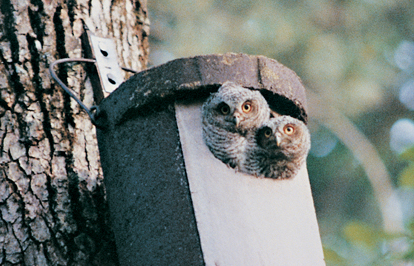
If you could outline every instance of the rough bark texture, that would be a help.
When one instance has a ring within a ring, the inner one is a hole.
[[[128,0],[62,0],[56,1],[26,0],[0,0],[0,7],[0,161],[0,265],[118,265],[113,235],[110,229],[102,172],[100,166],[95,130],[88,117],[79,107],[59,86],[52,82],[47,69],[51,62],[57,59],[83,57],[80,38],[84,23],[98,36],[113,38],[116,42],[120,64],[138,70],[144,68],[147,62],[148,48],[147,38],[149,29],[145,0],[136,1]],[[89,106],[93,104],[92,90],[82,66],[77,63],[59,67],[59,77],[80,95],[81,99]]]

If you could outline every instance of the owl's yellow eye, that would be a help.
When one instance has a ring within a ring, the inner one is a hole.
[[[230,107],[226,104],[223,103],[219,108],[219,111],[224,115],[226,115],[230,113]]]
[[[270,128],[266,128],[264,132],[264,136],[267,138],[269,138],[272,134],[272,130]]]
[[[293,125],[289,124],[285,125],[283,129],[284,133],[288,135],[292,135],[295,131],[295,127]]]
[[[243,103],[242,108],[242,109],[244,113],[249,113],[252,109],[252,103],[249,101],[247,101]]]

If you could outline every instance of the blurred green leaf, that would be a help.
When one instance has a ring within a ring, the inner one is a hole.
[[[406,260],[413,261],[414,259],[414,247],[411,247],[411,250],[404,255],[403,259]]]
[[[399,177],[399,182],[400,186],[414,188],[414,162],[412,162],[402,171]]]
[[[410,245],[410,246],[407,252],[403,255],[403,259],[406,260],[410,261],[414,261],[414,219],[413,219],[408,223],[407,228],[410,232],[408,239],[409,239],[408,241]]]
[[[402,153],[400,155],[401,158],[406,160],[413,161],[414,163],[414,146],[406,150]]]
[[[407,225],[407,229],[411,232],[411,236],[414,237],[414,220],[413,220]]]
[[[351,221],[344,227],[343,232],[345,237],[349,242],[354,243],[361,243],[368,247],[373,248],[383,239],[386,237],[385,233],[381,231],[366,223],[358,221]]]
[[[329,248],[325,247],[323,247],[323,250],[326,263],[330,265],[336,265],[340,266],[343,265],[347,265],[347,263],[346,259],[341,256],[335,251]]]

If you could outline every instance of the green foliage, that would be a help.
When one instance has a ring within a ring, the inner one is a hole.
[[[341,256],[335,251],[334,250],[327,247],[324,247],[323,249],[325,260],[325,261],[328,265],[332,265],[343,266],[348,265],[346,259]]]
[[[403,159],[409,161],[409,162],[408,166],[403,169],[399,176],[399,185],[403,187],[412,188],[414,188],[414,147],[411,147],[402,153],[400,156]]]
[[[414,146],[410,148],[409,148],[403,152],[400,156],[402,159],[407,160],[413,162],[414,162]]]
[[[414,162],[412,162],[400,173],[399,180],[399,184],[400,186],[405,187],[414,188]]]
[[[380,230],[375,228],[371,225],[358,221],[351,221],[344,227],[343,232],[346,239],[350,242],[363,245],[369,248],[374,248],[379,242],[385,238],[385,234]]]
[[[414,220],[412,220],[407,227],[409,232],[408,238],[410,243],[410,246],[406,253],[403,255],[403,259],[406,260],[414,262]]]
[[[324,245],[324,253],[327,266],[352,266],[356,265],[361,266],[411,265],[405,263],[414,262],[414,252],[413,237],[414,221],[406,227],[408,235],[398,234],[387,234],[384,230],[369,223],[354,220],[347,223],[343,228],[341,236],[337,236],[336,240],[328,246]]]

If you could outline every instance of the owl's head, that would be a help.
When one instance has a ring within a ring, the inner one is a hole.
[[[301,121],[289,116],[279,116],[281,117],[272,118],[259,129],[256,134],[256,141],[259,146],[275,156],[283,156],[287,158],[297,158],[305,156],[308,154],[310,147],[310,134],[306,125]]]
[[[270,118],[270,110],[266,101],[259,91],[251,90],[240,86],[232,82],[226,82],[221,86],[217,92],[212,94],[203,105],[203,116],[208,122],[231,132],[238,132],[242,133],[252,129],[256,129],[264,122]]]

